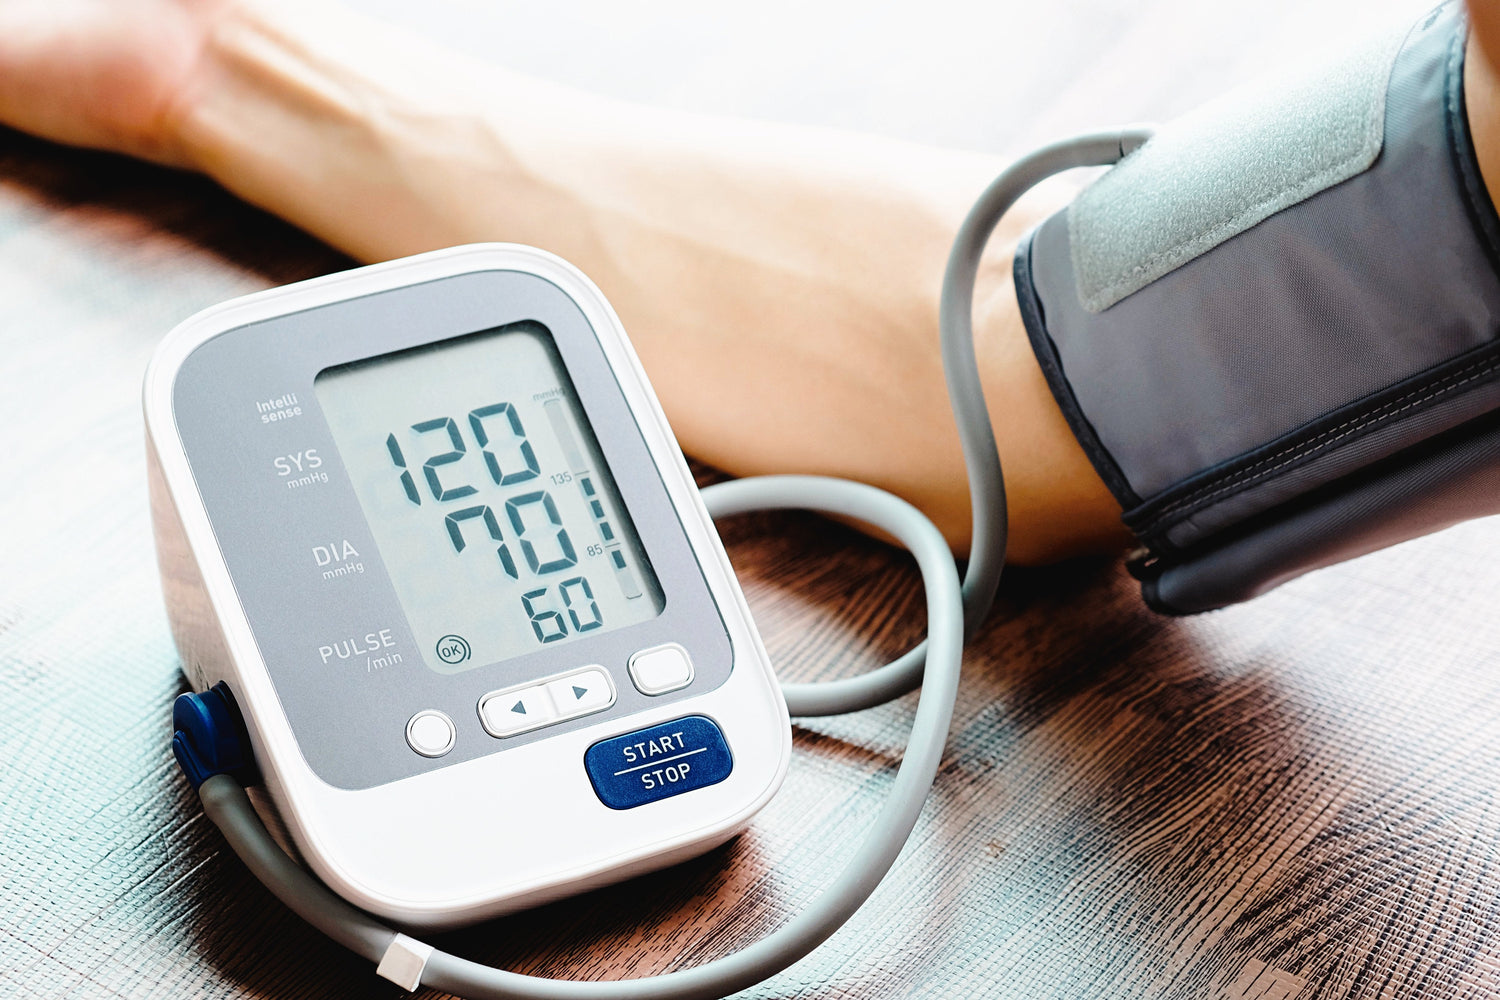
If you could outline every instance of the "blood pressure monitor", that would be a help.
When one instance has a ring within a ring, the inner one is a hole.
[[[851,917],[902,853],[940,766],[958,691],[965,632],[984,620],[996,595],[1007,543],[1005,484],[974,352],[971,319],[974,282],[989,234],[1014,200],[1039,180],[1066,168],[1112,164],[1148,141],[1150,129],[1134,128],[1067,139],[1017,160],[988,187],[960,227],[943,281],[939,347],[970,488],[973,540],[962,585],[946,537],[911,503],[873,486],[817,475],[768,475],[715,484],[700,495],[623,330],[599,291],[572,267],[544,252],[504,244],[452,248],[260,293],[199,313],[168,334],[148,368],[144,397],[153,519],[169,617],[192,692],[174,701],[172,751],[209,818],[256,877],[292,910],[409,992],[424,986],[477,1000],[706,1000],[737,993],[800,961]],[[779,788],[790,758],[789,716],[830,716],[880,705],[920,688],[909,738],[885,802],[841,871],[809,905],[751,946],[702,964],[628,982],[561,982],[483,966],[409,936],[372,913],[408,928],[457,926],[658,868],[706,850],[740,831]],[[927,639],[890,662],[860,675],[778,687],[704,502],[718,515],[801,507],[874,526],[911,551],[926,593]]]
[[[485,244],[432,253],[245,297],[196,315],[166,337],[148,370],[144,394],[154,523],[170,619],[188,680],[198,692],[224,681],[240,711],[274,811],[310,868],[348,901],[409,926],[449,927],[554,898],[698,854],[737,833],[780,786],[790,756],[788,713],[738,586],[679,449],[617,319],[597,289],[575,269],[540,250]]]

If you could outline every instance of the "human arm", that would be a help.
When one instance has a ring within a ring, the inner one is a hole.
[[[998,166],[991,158],[797,128],[728,121],[621,105],[443,54],[336,8],[148,0],[157,10],[149,40],[132,39],[128,20],[109,22],[96,52],[35,33],[0,30],[0,116],[40,134],[206,171],[231,189],[365,260],[476,239],[511,239],[552,249],[593,275],[623,314],[686,450],[732,472],[811,471],[846,475],[892,488],[930,511],[961,549],[968,531],[967,498],[934,346],[938,276],[952,232],[971,197]],[[1009,257],[1020,231],[1058,202],[1055,195],[1024,204],[995,239],[977,315],[981,368],[1010,489],[1013,558],[1025,563],[1123,546],[1118,506],[1089,466],[1046,388],[1023,335],[1009,278]],[[1472,56],[1466,63],[1469,117],[1481,169],[1492,180],[1500,170],[1493,63]],[[1478,8],[1471,54],[1495,51],[1488,9]],[[171,47],[172,58],[127,59],[150,45]],[[60,18],[49,5],[38,22],[56,29]]]
[[[937,351],[937,295],[948,246],[966,207],[999,165],[988,157],[819,130],[718,119],[632,106],[560,88],[438,50],[339,8],[150,0],[152,35],[133,39],[110,5],[80,4],[66,43],[45,34],[62,22],[44,7],[30,35],[3,24],[17,6],[0,14],[0,118],[65,142],[121,150],[212,175],[232,191],[366,261],[459,243],[498,239],[539,245],[575,263],[600,284],[623,318],[686,451],[732,473],[815,472],[846,476],[890,488],[929,512],[959,549],[967,543],[968,495]],[[977,309],[978,354],[1008,480],[1013,559],[1033,563],[1124,544],[1117,509],[1082,455],[1036,367],[1010,295],[1008,250],[1025,224],[1059,202],[1044,193],[997,234]],[[139,57],[155,44],[170,54]]]

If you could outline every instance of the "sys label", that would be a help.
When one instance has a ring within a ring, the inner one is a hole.
[[[720,782],[730,775],[733,764],[730,750],[718,725],[705,716],[690,716],[598,742],[585,751],[585,767],[598,798],[612,809],[628,809]]]

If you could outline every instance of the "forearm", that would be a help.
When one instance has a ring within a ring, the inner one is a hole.
[[[1493,201],[1497,185],[1500,181],[1500,87],[1493,61],[1488,57],[1484,47],[1488,32],[1500,33],[1500,11],[1488,5],[1472,13],[1473,31],[1467,45],[1464,68],[1465,110],[1476,155],[1484,182]],[[1495,46],[1500,49],[1500,39],[1495,39]]]
[[[961,548],[969,530],[967,497],[936,346],[936,302],[948,245],[968,203],[998,167],[990,158],[864,137],[658,111],[590,97],[431,50],[341,12],[269,20],[251,9],[218,25],[178,116],[182,159],[209,172],[232,190],[363,259],[380,259],[462,242],[501,238],[541,246],[575,263],[600,284],[621,313],[686,450],[733,473],[804,471],[854,476],[890,488],[928,510]],[[1021,223],[998,235],[980,313],[980,358],[1009,479],[1017,558],[1034,561],[1119,542],[1117,510],[1078,450],[1030,356],[1009,289],[1009,252]]]

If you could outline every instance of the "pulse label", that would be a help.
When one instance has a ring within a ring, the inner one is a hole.
[[[317,652],[322,664],[326,665],[346,661],[362,665],[367,673],[403,663],[404,657],[396,648],[397,644],[390,628],[385,628],[362,635],[339,639],[319,646]]]

